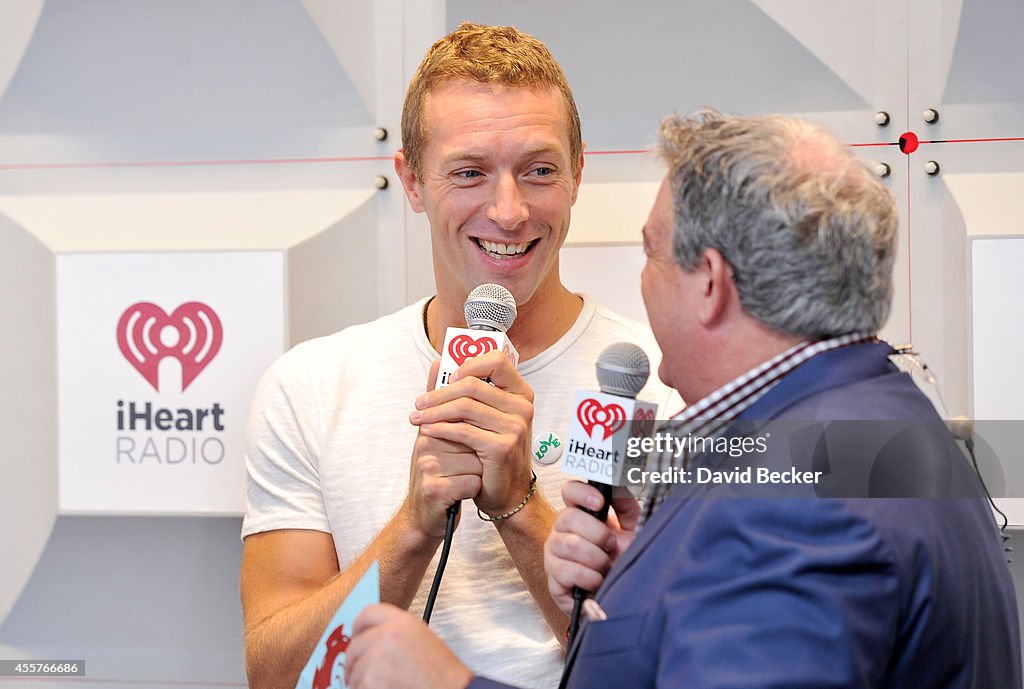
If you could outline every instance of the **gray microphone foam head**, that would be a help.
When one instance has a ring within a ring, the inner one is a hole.
[[[488,283],[477,287],[470,292],[465,302],[464,313],[469,329],[507,332],[514,322],[517,314],[517,309],[515,299],[507,289],[498,284]]]
[[[596,364],[597,376],[601,392],[634,399],[646,383],[650,374],[650,362],[644,351],[637,345],[627,342],[620,342],[608,346],[601,353]]]

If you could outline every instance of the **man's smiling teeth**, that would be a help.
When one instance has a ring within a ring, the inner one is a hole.
[[[491,257],[500,259],[518,256],[524,254],[534,242],[527,242],[516,244],[508,244],[498,243],[477,239],[478,245]]]

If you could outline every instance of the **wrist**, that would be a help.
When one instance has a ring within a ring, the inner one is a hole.
[[[527,505],[537,495],[537,477],[535,473],[531,471],[531,478],[527,488],[519,493],[524,495],[518,502],[499,510],[486,509],[478,503],[477,506],[477,515],[481,520],[496,523],[502,522],[511,518],[523,510]]]
[[[511,517],[492,523],[503,538],[517,538],[527,536],[531,538],[539,538],[542,545],[551,529],[556,513],[554,509],[540,491],[539,486],[537,491],[522,509]]]
[[[407,498],[392,521],[395,528],[398,541],[402,550],[411,554],[420,554],[432,556],[443,540],[443,533],[438,536],[426,528]]]

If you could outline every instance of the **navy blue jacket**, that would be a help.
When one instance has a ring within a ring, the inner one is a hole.
[[[635,688],[752,689],[848,688],[927,689],[1021,689],[1020,641],[1014,590],[994,521],[963,456],[958,452],[927,399],[887,358],[892,349],[880,342],[826,352],[799,366],[740,417],[754,426],[745,433],[770,433],[769,450],[755,458],[709,457],[705,465],[726,472],[759,463],[774,470],[822,471],[820,483],[777,486],[714,484],[680,486],[655,513],[611,571],[595,598],[609,619],[585,623],[569,655],[562,685],[571,689]],[[505,686],[477,677],[472,689],[492,689]],[[859,424],[831,423],[842,418],[900,423]]]

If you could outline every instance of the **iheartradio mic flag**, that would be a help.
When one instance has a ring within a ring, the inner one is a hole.
[[[519,354],[505,333],[497,331],[455,328],[448,328],[441,354],[441,359],[436,388],[445,387],[450,383],[451,374],[468,359],[485,354],[496,349],[504,352],[514,366],[518,366]]]
[[[630,457],[626,451],[629,437],[649,437],[653,431],[657,405],[625,397],[598,392],[579,390],[576,395],[574,419],[572,419],[562,467],[563,472],[584,479],[611,485],[623,485],[623,473],[633,466],[643,467],[644,460],[642,456]]]
[[[356,618],[368,605],[380,603],[379,588],[379,563],[375,561],[359,581],[338,609],[328,624],[305,666],[294,689],[346,689],[347,685],[344,676],[345,653],[350,642],[352,630]]]

